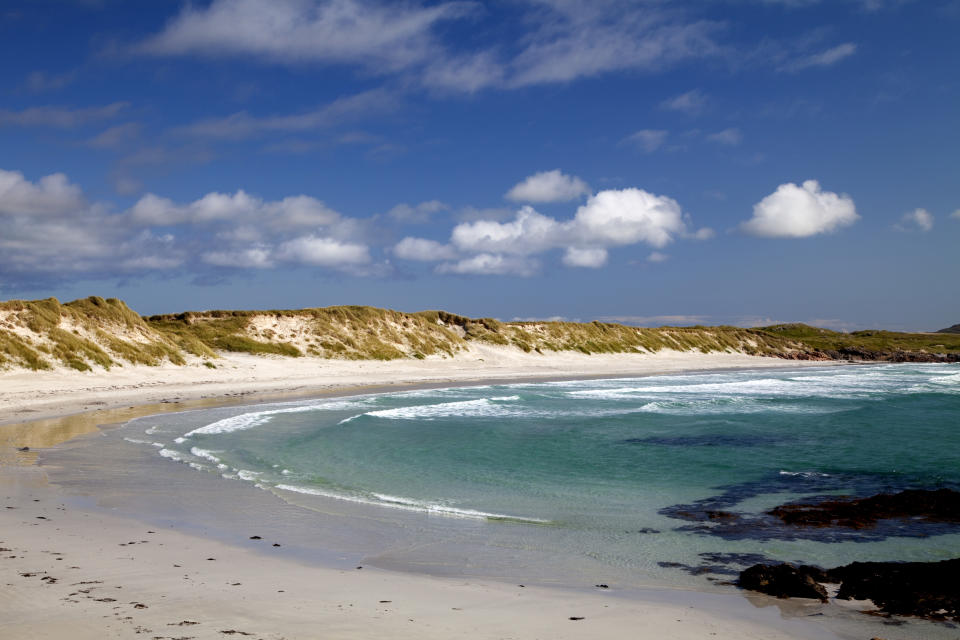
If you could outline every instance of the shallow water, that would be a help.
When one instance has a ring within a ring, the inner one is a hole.
[[[858,531],[792,531],[770,526],[762,512],[775,505],[805,496],[836,494],[864,495],[907,488],[960,487],[960,368],[954,365],[894,364],[751,372],[732,372],[424,390],[187,412],[133,420],[121,435],[150,455],[189,465],[198,472],[250,483],[301,507],[372,522],[369,548],[357,547],[379,565],[444,573],[515,576],[565,583],[587,574],[629,585],[703,586],[708,579],[723,580],[760,557],[832,566],[858,560],[938,560],[958,555],[960,530],[952,525],[926,528],[914,525]],[[735,530],[677,516],[699,511],[729,511],[756,525]]]

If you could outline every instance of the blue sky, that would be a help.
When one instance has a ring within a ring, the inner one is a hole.
[[[2,3],[0,20],[0,294],[5,298],[117,296],[143,314],[212,308],[273,308],[365,304],[411,311],[436,307],[472,316],[620,321],[639,324],[761,324],[796,320],[843,329],[875,327],[931,331],[960,321],[960,3],[956,0],[596,0],[524,0],[378,3],[358,0],[194,1],[34,0]]]

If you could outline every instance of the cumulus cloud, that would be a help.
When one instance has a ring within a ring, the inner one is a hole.
[[[447,204],[437,200],[429,200],[415,205],[411,205],[404,203],[398,204],[388,211],[388,215],[400,222],[404,223],[419,224],[428,222],[431,216],[442,211],[450,210]]]
[[[681,112],[693,116],[700,114],[706,106],[707,102],[707,97],[700,89],[695,89],[665,100],[660,103],[661,109]]]
[[[21,172],[0,170],[0,214],[50,215],[63,214],[85,206],[85,201],[80,187],[70,182],[64,174],[58,173],[43,177],[35,183],[28,181]]]
[[[960,220],[960,209],[955,210],[950,216],[952,218]]]
[[[663,130],[643,129],[636,132],[624,139],[624,143],[631,144],[647,153],[652,153],[661,147],[665,143],[669,131]]]
[[[231,193],[211,192],[191,202],[182,203],[154,194],[146,194],[127,210],[115,211],[109,203],[92,202],[64,174],[54,174],[31,181],[20,172],[0,170],[0,274],[4,275],[5,288],[31,282],[66,281],[77,277],[99,278],[152,273],[182,268],[201,273],[212,268],[261,269],[297,266],[336,269],[360,275],[382,272],[382,265],[375,264],[365,237],[365,222],[343,216],[315,198],[299,194],[269,201],[241,190]],[[455,258],[448,252],[438,259]]]
[[[317,199],[304,195],[290,196],[277,201],[266,201],[239,190],[233,194],[214,192],[209,193],[190,203],[179,205],[170,200],[151,193],[140,198],[128,212],[135,223],[150,226],[173,226],[183,224],[200,224],[222,222],[230,222],[235,225],[246,223],[280,230],[331,225],[341,221],[341,215]]]
[[[580,178],[562,173],[559,169],[549,171],[539,172],[528,177],[510,189],[505,196],[507,199],[519,202],[533,202],[537,203],[570,201],[590,193],[590,189],[586,182]]]
[[[564,221],[539,213],[530,206],[521,207],[512,220],[503,221],[484,219],[460,223],[452,229],[449,245],[418,238],[404,238],[392,251],[399,258],[424,261],[446,260],[436,268],[438,273],[508,274],[529,275],[540,265],[532,256],[556,249],[563,250],[562,263],[570,267],[599,268],[608,262],[610,248],[638,244],[661,248],[678,238],[695,237],[704,238],[713,233],[707,228],[694,232],[688,231],[688,220],[675,200],[665,196],[658,196],[640,189],[631,188],[619,190],[604,190],[591,197],[578,208],[573,218]]]
[[[577,267],[596,268],[602,267],[607,262],[608,254],[607,250],[603,248],[590,248],[568,247],[563,257],[563,263],[569,266]]]
[[[734,146],[739,145],[743,138],[742,132],[737,128],[728,128],[723,130],[706,136],[707,141],[723,145]]]
[[[807,180],[801,186],[791,183],[781,184],[775,192],[766,197],[754,206],[753,217],[740,225],[749,234],[764,237],[776,237],[799,238],[836,231],[840,228],[851,225],[859,219],[854,202],[849,196],[822,190],[817,180]]]
[[[4,109],[0,109],[0,126],[36,126],[69,129],[97,121],[112,119],[129,106],[129,102],[117,102],[101,107],[73,108],[50,106],[33,107],[18,111]]]
[[[250,247],[250,248],[225,251],[218,251],[206,252],[202,254],[202,260],[207,263],[216,266],[240,268],[266,268],[274,266],[270,249],[266,247]]]
[[[536,260],[517,256],[507,256],[496,254],[483,253],[455,262],[449,262],[438,265],[435,271],[442,274],[450,273],[455,274],[494,275],[509,275],[530,276],[535,274],[539,268],[539,264]]]
[[[338,267],[358,265],[363,265],[372,262],[368,247],[360,243],[343,242],[330,238],[308,235],[291,240],[282,244],[277,253],[278,259],[306,265],[329,267]]]
[[[660,252],[654,251],[649,254],[647,258],[647,262],[658,263],[663,262],[669,259],[668,255]]]
[[[124,215],[111,213],[107,205],[89,202],[78,185],[72,184],[64,174],[53,174],[31,182],[21,172],[0,170],[0,215],[3,230],[0,234],[0,271],[15,282],[25,282],[55,279],[67,279],[77,273],[107,273],[114,275],[144,269],[165,269],[181,263],[182,258],[171,234],[160,234],[130,225]]]
[[[926,210],[922,208],[918,208],[903,215],[899,223],[895,225],[895,228],[901,231],[910,231],[914,230],[924,232],[932,230],[934,223],[934,216]]]
[[[411,237],[406,237],[398,243],[392,249],[393,254],[399,258],[408,260],[429,262],[451,260],[457,258],[457,251],[452,246],[427,239]]]

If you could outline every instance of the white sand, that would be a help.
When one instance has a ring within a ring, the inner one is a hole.
[[[48,428],[54,422],[0,427],[0,448],[7,447],[6,465],[0,456],[0,640],[16,638],[288,638],[699,638],[833,638],[823,627],[802,619],[782,620],[777,608],[756,609],[735,593],[725,597],[678,593],[671,597],[623,598],[607,591],[587,592],[439,578],[369,569],[345,570],[301,565],[276,553],[270,539],[242,548],[170,528],[154,528],[120,514],[83,506],[49,485],[44,468],[30,463],[34,452],[14,455],[20,466],[10,464],[12,446],[48,446],[90,428]],[[9,423],[34,417],[171,400],[181,406],[205,397],[225,398],[244,393],[311,393],[369,386],[503,379],[622,375],[732,367],[797,366],[795,362],[728,354],[663,353],[652,356],[527,355],[507,349],[483,348],[456,359],[375,363],[230,356],[214,371],[199,366],[150,368],[130,367],[98,373],[52,372],[0,374],[0,419]]]
[[[64,369],[53,371],[0,371],[0,424],[23,421],[93,409],[101,409],[174,400],[182,401],[243,395],[310,394],[380,386],[467,382],[483,380],[636,375],[722,368],[749,368],[822,365],[826,363],[787,360],[738,354],[662,351],[655,354],[624,354],[586,355],[575,353],[526,354],[517,349],[474,344],[469,351],[452,358],[431,357],[424,360],[350,361],[225,354],[214,370],[205,367],[198,361],[186,366],[167,365],[155,367],[129,365],[108,371],[80,372]]]

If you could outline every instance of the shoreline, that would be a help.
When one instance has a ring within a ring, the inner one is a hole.
[[[12,553],[3,563],[12,616],[12,628],[41,637],[96,637],[107,628],[121,634],[149,628],[154,637],[220,637],[230,630],[266,638],[315,637],[316,629],[340,628],[335,637],[559,637],[591,637],[601,633],[620,634],[634,630],[639,619],[649,627],[649,637],[835,638],[840,636],[803,619],[804,606],[736,593],[722,595],[665,589],[630,595],[530,585],[522,587],[486,579],[437,577],[427,574],[369,568],[365,571],[300,564],[288,554],[271,553],[272,547],[238,540],[233,544],[206,533],[146,526],[141,520],[112,512],[68,493],[64,487],[51,486],[47,468],[36,464],[37,451],[22,453],[19,465],[4,468],[0,480],[9,495],[0,514],[4,519],[2,546]],[[396,390],[402,387],[451,386],[540,379],[577,379],[724,369],[763,368],[737,365],[677,368],[662,372],[647,367],[581,374],[544,375],[543,369],[493,380],[487,377],[405,381],[391,384],[289,390],[279,399],[275,389],[264,394],[202,398],[210,389],[194,389],[192,399],[95,412],[42,421],[83,423],[131,412],[149,416],[161,410],[178,411],[217,406]],[[256,616],[244,611],[233,600],[237,593],[258,604]],[[0,433],[28,435],[24,429],[35,422],[0,426]],[[91,430],[51,429],[55,436],[92,434],[100,430],[96,424]],[[763,364],[787,369],[804,365],[791,361],[762,358]],[[304,614],[317,601],[338,603],[319,614]],[[198,550],[190,567],[177,561],[184,549]],[[256,582],[267,575],[282,588],[268,590]],[[123,599],[105,593],[110,582],[123,589]],[[103,580],[84,595],[76,583]],[[180,590],[187,587],[197,601],[188,607]],[[84,635],[73,626],[81,622],[97,632]],[[63,594],[54,586],[69,579],[72,586]],[[232,558],[228,564],[209,561],[207,557]],[[191,617],[177,618],[183,610],[197,612]],[[63,566],[82,566],[65,573]],[[130,562],[139,567],[131,576]],[[237,485],[238,492],[254,488]],[[183,621],[201,624],[179,626]]]

